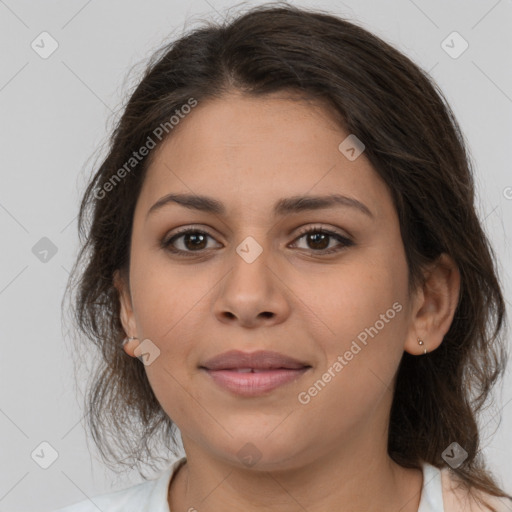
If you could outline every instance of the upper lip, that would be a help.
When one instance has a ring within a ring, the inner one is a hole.
[[[200,367],[212,370],[247,369],[247,368],[260,369],[276,369],[280,368],[291,369],[299,369],[311,366],[298,360],[273,351],[258,351],[249,353],[235,350],[225,352],[207,360]]]

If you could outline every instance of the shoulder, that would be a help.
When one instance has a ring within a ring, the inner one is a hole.
[[[512,500],[505,498],[500,498],[486,493],[482,491],[474,491],[473,495],[468,494],[467,489],[450,468],[445,467],[441,469],[441,477],[443,498],[444,512],[490,512],[491,509],[478,501],[475,496],[479,497],[494,508],[496,512],[512,512]]]
[[[173,475],[181,464],[185,462],[185,458],[177,460],[169,467],[163,471],[154,479],[148,480],[125,489],[87,499],[59,509],[52,512],[98,512],[99,509],[103,512],[169,512],[168,503],[167,499],[169,483]]]

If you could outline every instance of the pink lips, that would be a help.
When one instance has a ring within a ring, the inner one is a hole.
[[[269,351],[261,351],[249,353],[232,350],[219,355],[206,361],[200,368],[207,372],[216,384],[236,394],[244,396],[255,396],[269,392],[280,386],[297,379],[308,370],[311,366],[306,363],[278,353]]]

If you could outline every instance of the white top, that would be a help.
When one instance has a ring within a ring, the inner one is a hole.
[[[102,495],[76,503],[54,511],[59,512],[104,512],[171,512],[168,505],[168,490],[171,479],[181,465],[187,460],[185,456],[173,462],[171,466],[160,474],[156,479],[146,481],[126,489]],[[462,503],[460,507],[451,497],[447,498],[446,480],[442,479],[445,469],[441,470],[428,463],[423,463],[422,467],[423,475],[423,487],[418,512],[466,512],[470,510],[485,510],[478,508],[467,508],[467,503]],[[504,499],[498,499],[494,497],[493,503],[498,506],[498,512],[512,512],[512,501]],[[445,502],[449,504],[446,508],[443,499],[443,488],[445,492]]]

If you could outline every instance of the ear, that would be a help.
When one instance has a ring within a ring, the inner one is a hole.
[[[453,259],[447,253],[442,253],[433,265],[426,271],[424,283],[416,293],[412,312],[411,323],[403,350],[413,355],[423,355],[425,347],[429,353],[438,348],[451,324],[459,301],[460,285],[460,273]],[[423,341],[423,345],[419,345],[418,338]]]
[[[116,270],[113,275],[113,283],[118,292],[120,304],[120,319],[127,337],[137,337],[137,332],[135,316],[133,312],[131,296],[128,282],[126,277],[123,276],[119,270]],[[122,346],[125,352],[132,357],[137,357],[134,352],[140,341],[138,340],[131,340]]]

